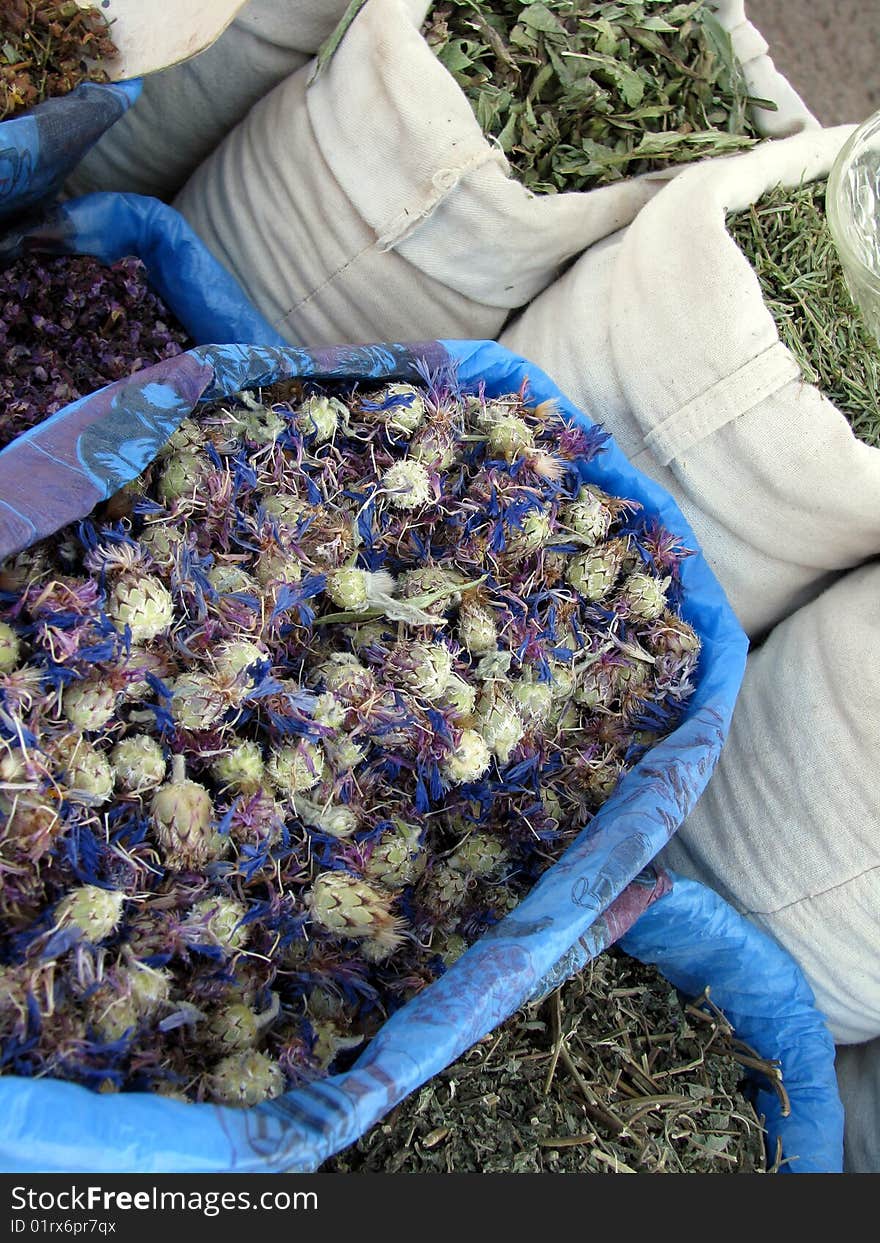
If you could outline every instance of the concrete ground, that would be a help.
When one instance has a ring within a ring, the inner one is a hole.
[[[747,17],[764,37],[775,64],[824,126],[860,122],[880,108],[880,0],[745,0]]]

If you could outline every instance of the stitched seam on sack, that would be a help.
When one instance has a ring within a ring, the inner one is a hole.
[[[777,341],[733,372],[719,380],[665,418],[644,437],[644,446],[660,464],[667,465],[688,449],[736,420],[801,374],[800,368],[786,347]]]
[[[411,210],[405,209],[386,225],[378,236],[378,247],[380,251],[388,251],[401,243],[425,220],[434,213],[439,206],[460,184],[464,177],[491,162],[508,164],[503,153],[490,146],[477,152],[455,168],[441,168],[436,170],[431,181],[433,191],[421,208]]]
[[[286,321],[289,317],[316,297],[333,282],[336,278],[344,273],[364,255],[375,246],[375,240],[365,245],[362,249],[347,260],[328,276],[322,283],[301,299],[288,310],[276,319],[273,326],[277,328]]]
[[[743,910],[745,915],[773,916],[795,908],[803,903],[813,901],[832,893],[880,869],[880,865],[873,865],[837,884],[811,894],[806,895],[772,910],[765,911],[750,909]]]

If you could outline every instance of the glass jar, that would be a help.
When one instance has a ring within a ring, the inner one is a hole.
[[[880,111],[871,116],[855,130],[840,150],[830,170],[826,191],[826,217],[852,298],[862,314],[869,330],[880,343]]]

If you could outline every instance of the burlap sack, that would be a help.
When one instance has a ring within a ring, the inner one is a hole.
[[[711,887],[786,948],[803,968],[836,1043],[856,1043],[880,1036],[880,787],[877,759],[880,726],[880,563],[874,562],[850,573],[774,629],[764,644],[749,656],[745,678],[734,712],[732,728],[718,766],[702,798],[661,855],[663,864]]]
[[[130,191],[170,200],[197,166],[246,113],[255,102],[311,58],[345,10],[348,0],[250,0],[216,42],[195,58],[144,78],[143,90],[135,108],[96,145],[67,183],[67,194],[79,195],[95,191]]]
[[[315,346],[336,342],[428,337],[495,337],[512,309],[524,305],[551,281],[571,257],[629,222],[672,173],[630,179],[590,192],[535,196],[511,177],[502,150],[485,139],[467,99],[420,34],[429,0],[369,0],[346,34],[325,71],[307,87],[313,69],[304,68],[263,100],[189,181],[174,203],[284,337],[294,343]],[[790,111],[787,122],[794,126],[815,123],[808,113]]]
[[[835,1063],[839,1092],[844,1108],[844,1173],[880,1173],[880,1038],[861,1044],[838,1047]]]
[[[691,524],[744,629],[754,638],[826,587],[834,575],[880,552],[880,451],[856,440],[844,415],[814,386],[804,382],[797,361],[781,342],[752,267],[725,228],[726,212],[746,208],[771,187],[824,177],[852,125],[765,142],[749,152],[687,168],[646,206],[630,227],[589,251],[501,334],[500,342],[537,363],[583,408],[612,432],[632,461],[671,491]]]

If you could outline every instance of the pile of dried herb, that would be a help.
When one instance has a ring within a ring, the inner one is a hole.
[[[193,343],[160,298],[148,287],[143,262],[130,256],[108,266],[90,256],[47,256],[31,255],[0,269],[0,448],[72,401],[133,372],[182,352]]]
[[[612,948],[542,1003],[526,1007],[394,1109],[381,1123],[321,1167],[321,1172],[350,1173],[752,1173],[765,1171],[765,1131],[741,1088],[744,1064],[765,1073],[785,1100],[777,1066],[763,1061],[736,1039],[722,1014],[704,999],[683,1007],[674,989],[654,970]]]
[[[64,1077],[97,1087],[159,1090],[246,1106],[329,1070],[521,900],[653,744],[676,728],[693,691],[701,641],[678,613],[684,546],[636,503],[585,483],[586,464],[604,451],[606,432],[563,418],[552,401],[530,406],[523,391],[489,399],[479,389],[462,392],[453,372],[416,385],[323,390],[294,384],[202,407],[178,429],[112,521],[89,520],[21,553],[0,573],[0,842],[1,1066],[10,1073]]]
[[[751,100],[728,36],[703,0],[674,4],[620,0],[613,4],[570,0],[523,3],[518,0],[444,0],[432,7],[423,30],[429,44],[466,94],[485,133],[501,145],[516,177],[532,192],[584,191],[623,178],[717,154],[726,154],[752,145],[757,136],[746,114]]]
[[[14,117],[46,99],[66,94],[85,81],[105,82],[110,79],[102,63],[113,59],[119,53],[109,34],[109,23],[98,7],[81,7],[72,0],[56,3],[39,0],[3,0],[0,4],[0,121]]]
[[[777,186],[745,211],[729,215],[727,224],[729,231],[754,268],[760,283],[765,303],[774,319],[781,339],[797,360],[807,382],[817,385],[828,399],[848,418],[856,437],[868,444],[880,448],[880,350],[849,293],[840,260],[827,223],[825,209],[826,181],[817,181],[792,189]]]

